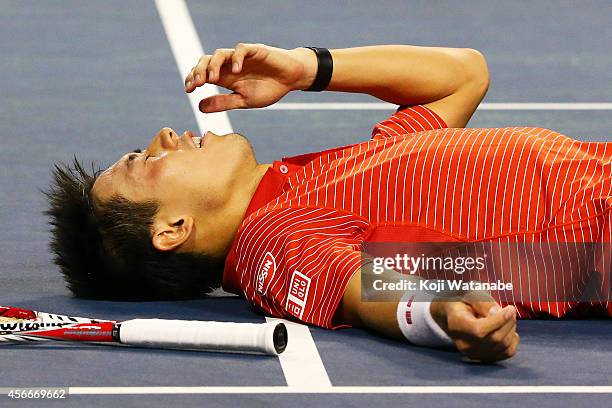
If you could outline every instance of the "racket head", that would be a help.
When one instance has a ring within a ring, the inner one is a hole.
[[[35,311],[27,309],[13,307],[7,306],[0,306],[0,322],[7,322],[12,323],[22,321],[34,321],[38,319],[38,315]]]
[[[109,342],[114,341],[112,334],[115,321],[68,316],[42,312],[9,306],[0,306],[0,343],[4,344],[28,342],[32,341],[55,340],[85,341],[94,342]]]

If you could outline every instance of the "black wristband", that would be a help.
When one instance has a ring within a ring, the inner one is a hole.
[[[331,54],[328,49],[315,47],[305,47],[314,51],[317,57],[317,61],[318,65],[317,72],[315,79],[311,86],[304,91],[313,92],[319,92],[325,90],[328,86],[331,80],[333,71],[333,62]]]

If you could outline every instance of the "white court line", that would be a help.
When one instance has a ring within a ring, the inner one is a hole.
[[[285,324],[287,328],[289,341],[286,349],[279,357],[288,387],[302,387],[310,389],[325,389],[331,387],[332,385],[312,337],[308,327],[304,325],[280,319],[266,318],[267,321],[282,320]]]
[[[293,386],[238,386],[226,387],[205,386],[201,387],[69,387],[69,395],[108,395],[131,394],[452,394],[600,394],[612,393],[612,386],[345,386],[323,387],[318,388]]]
[[[184,79],[196,64],[204,52],[188,9],[184,0],[156,0],[155,2],[167,37],[179,70],[179,79],[177,83],[182,89],[184,85]],[[233,133],[232,127],[226,112],[214,113],[205,115],[200,112],[198,107],[200,99],[220,93],[217,86],[208,83],[203,87],[199,88],[190,94],[187,94],[201,134],[208,130],[218,134]]]
[[[608,110],[612,110],[612,103],[481,103],[477,110],[503,111],[510,110]],[[396,109],[397,105],[382,102],[362,103],[286,103],[280,102],[265,108],[259,110],[389,110]]]
[[[331,387],[331,383],[309,330],[307,326],[287,322],[289,337],[288,349],[281,356],[279,360],[288,385],[298,385],[314,387]],[[188,9],[184,0],[156,0],[156,5],[177,65],[179,69],[182,87],[182,81],[204,53]],[[207,83],[202,91],[195,91],[188,96],[201,133],[209,130],[219,134],[225,134],[234,132],[226,112],[203,115],[198,108],[199,99],[220,93],[218,87]]]

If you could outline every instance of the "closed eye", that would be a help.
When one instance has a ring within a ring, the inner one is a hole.
[[[140,149],[135,149],[128,157],[128,161],[132,161],[136,159],[138,156],[138,154],[142,152]]]

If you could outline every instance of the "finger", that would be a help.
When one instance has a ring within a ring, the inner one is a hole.
[[[515,355],[518,349],[518,347],[520,343],[520,338],[519,334],[515,332],[510,346],[505,350],[505,354],[509,357],[511,357]]]
[[[474,291],[469,293],[465,295],[464,300],[467,303],[476,311],[478,316],[485,317],[501,309],[499,305],[488,292],[484,291]]]
[[[194,67],[192,69],[185,79],[185,91],[189,93],[194,91],[196,87],[201,86],[205,83],[206,77],[206,70],[209,61],[211,57],[206,54],[199,59],[198,64]]]
[[[497,352],[498,358],[500,360],[507,359],[512,357],[516,354],[520,340],[520,336],[516,332],[510,333],[511,341],[510,339],[507,347]]]
[[[492,339],[479,340],[459,339],[455,342],[458,350],[466,357],[463,361],[470,362],[479,362],[486,363],[504,360],[513,356],[516,352],[520,338],[516,331],[516,321],[514,320],[509,322],[494,334]]]
[[[215,95],[204,99],[200,101],[199,106],[199,110],[204,113],[209,113],[225,111],[233,109],[238,109],[247,107],[243,96],[239,94],[235,93],[230,93],[232,94]]]
[[[208,78],[208,82],[216,82],[219,78],[219,73],[222,66],[225,62],[231,59],[231,55],[233,52],[233,50],[225,49],[217,49],[210,60],[208,64],[207,73]]]
[[[506,317],[505,313],[499,313],[486,317],[477,317],[475,311],[469,304],[462,302],[452,302],[452,311],[447,314],[449,335],[454,338],[461,338],[469,340],[477,339],[478,341],[483,340],[493,331],[502,327],[510,319]]]
[[[244,59],[249,51],[249,46],[241,43],[237,43],[235,47],[232,56],[232,73],[237,74],[241,71]]]
[[[516,320],[510,320],[501,328],[490,335],[488,339],[494,348],[502,350],[507,349],[511,345],[514,340],[516,336]]]
[[[458,301],[456,302],[450,302],[446,305],[448,309],[447,314],[447,328],[450,336],[454,339],[470,339],[474,337],[474,332],[477,326],[478,319],[475,314],[475,312],[470,305],[462,301]]]
[[[184,87],[186,92],[188,93],[192,92],[195,88],[194,81],[194,74],[195,66],[186,77],[185,80]]]
[[[462,354],[468,358],[463,361],[486,363],[490,363],[504,360],[513,356],[516,352],[517,343],[515,342],[505,349],[501,348],[490,348],[476,347],[470,348]]]
[[[486,317],[476,317],[473,309],[466,304],[463,304],[464,307],[460,307],[461,304],[456,307],[455,313],[449,315],[449,329],[452,336],[468,339],[475,339],[479,341],[483,340],[492,332],[502,327],[511,317],[507,319],[505,311]]]
[[[508,354],[517,338],[516,327],[516,322],[510,320],[506,325],[496,332],[489,338],[482,340],[459,339],[455,342],[458,350],[463,354],[472,360],[485,361],[495,361],[510,357]]]
[[[207,55],[202,57],[201,57],[197,64],[194,68],[194,85],[197,87],[204,85],[206,81],[207,77],[207,70],[211,57]]]
[[[234,51],[232,55],[232,73],[236,74],[241,72],[243,66],[244,60],[248,57],[252,57],[257,56],[258,52],[263,48],[260,44],[248,44],[238,43],[235,47]]]
[[[497,313],[502,310],[501,306],[497,302],[493,301],[476,301],[474,302],[470,302],[470,306],[476,311],[478,316],[482,317],[486,317],[491,316]]]
[[[477,319],[476,328],[475,333],[477,338],[483,338],[487,336],[491,333],[499,329],[503,326],[509,321],[515,320],[516,313],[516,309],[512,306],[507,306],[499,312],[489,316]]]

